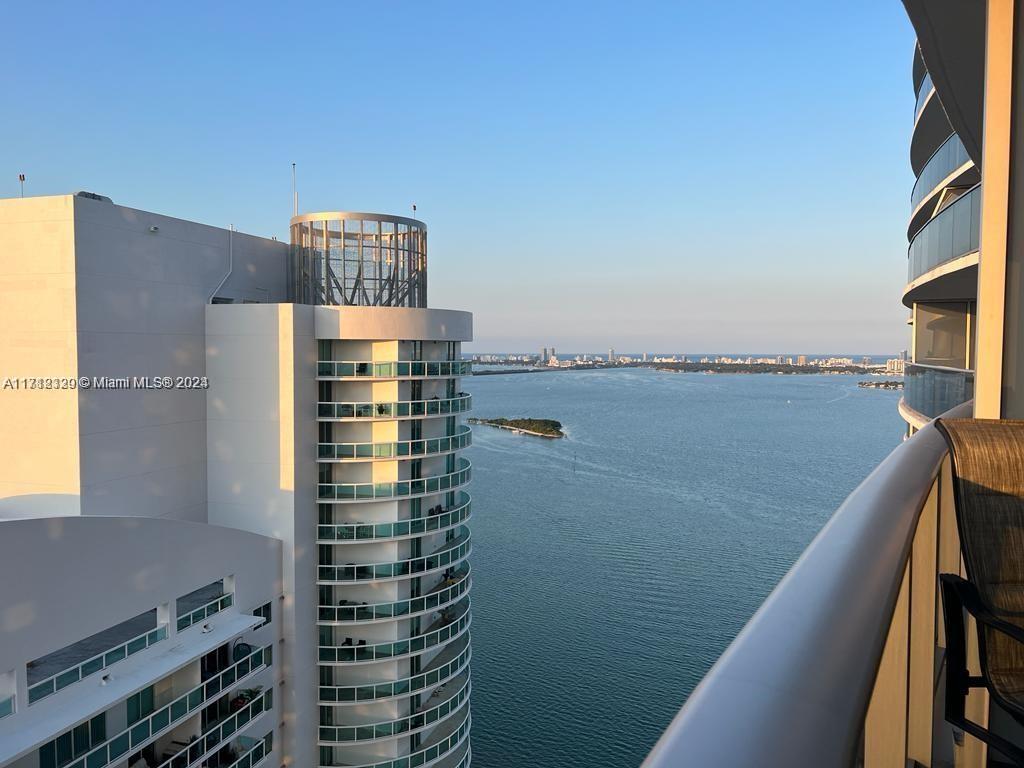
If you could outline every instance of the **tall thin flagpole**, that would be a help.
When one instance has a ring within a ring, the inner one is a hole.
[[[296,181],[296,165],[293,161],[292,166],[292,176],[293,198],[293,216],[298,216],[298,203]]]

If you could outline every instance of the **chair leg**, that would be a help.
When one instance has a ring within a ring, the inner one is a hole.
[[[961,729],[997,750],[1016,764],[1024,768],[1024,750],[1002,737],[974,722],[967,719],[965,710],[967,696],[971,687],[983,686],[985,681],[970,676],[967,665],[966,634],[963,603],[957,590],[960,577],[948,574],[940,574],[940,581],[946,641],[945,719],[951,724]]]

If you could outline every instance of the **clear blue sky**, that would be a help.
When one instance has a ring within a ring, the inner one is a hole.
[[[5,119],[0,122],[0,196],[18,195],[17,173],[27,173],[27,194],[58,194],[85,188],[109,195],[118,203],[284,239],[291,210],[290,167],[299,164],[300,210],[341,209],[406,213],[414,201],[430,229],[431,305],[474,311],[478,350],[532,350],[544,344],[568,351],[719,350],[889,353],[907,346],[906,312],[898,301],[906,276],[906,224],[912,180],[907,159],[914,98],[910,79],[913,33],[898,0],[857,2],[467,2],[185,3],[16,3],[5,8],[4,63],[0,76]]]

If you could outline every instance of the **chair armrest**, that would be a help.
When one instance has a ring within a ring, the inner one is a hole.
[[[1024,629],[997,617],[982,601],[974,584],[957,575],[951,574],[940,574],[940,581],[952,588],[962,606],[980,623],[1010,637],[1019,643],[1024,644]]]

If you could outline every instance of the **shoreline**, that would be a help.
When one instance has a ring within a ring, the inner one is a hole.
[[[554,435],[542,433],[518,427],[494,423],[478,418],[469,418],[465,421],[470,424],[478,424],[500,429],[504,429],[519,434],[524,434],[549,439],[560,439],[565,437],[565,434]]]

